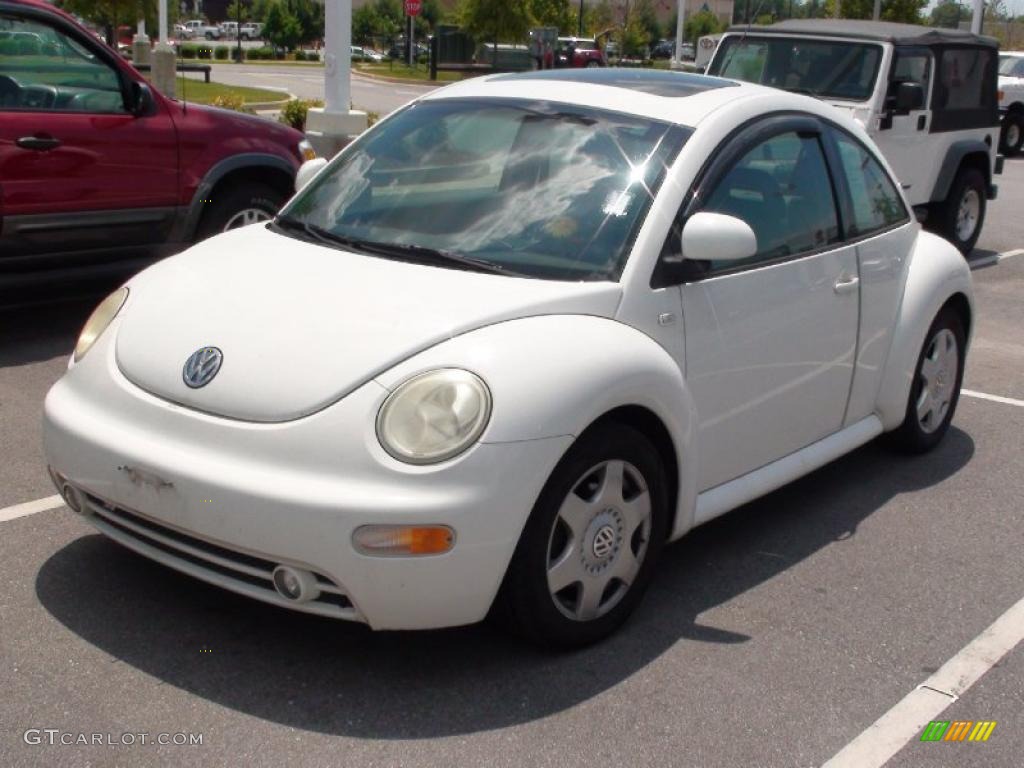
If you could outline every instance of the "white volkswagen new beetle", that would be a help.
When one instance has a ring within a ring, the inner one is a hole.
[[[274,221],[225,233],[146,270],[104,301],[85,325],[67,372],[45,400],[45,447],[52,477],[68,503],[104,534],[146,556],[216,585],[275,604],[390,629],[443,627],[479,621],[494,608],[532,639],[565,647],[607,635],[638,605],[664,543],[889,431],[911,450],[929,450],[944,436],[956,407],[972,320],[971,274],[954,246],[920,229],[885,164],[859,125],[812,98],[730,81],[671,73],[606,69],[499,75],[462,82],[426,96],[380,123],[315,174]]]

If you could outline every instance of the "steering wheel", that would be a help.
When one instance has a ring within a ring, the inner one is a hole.
[[[20,102],[21,87],[19,83],[10,76],[0,74],[0,107],[7,106],[7,107],[18,106]]]

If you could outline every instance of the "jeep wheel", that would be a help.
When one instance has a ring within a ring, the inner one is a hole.
[[[1022,144],[1024,144],[1024,113],[1013,112],[1006,115],[1003,122],[1001,134],[1000,147],[1001,152],[1006,156],[1011,157],[1015,156],[1020,152]]]
[[[970,254],[981,232],[986,210],[986,185],[984,176],[981,171],[973,167],[965,167],[960,169],[950,189],[946,200],[938,206],[936,223],[938,231],[949,240],[965,255]]]
[[[213,197],[202,218],[196,240],[201,240],[219,233],[251,224],[270,220],[278,211],[285,198],[271,187],[259,184],[230,187],[221,195]]]

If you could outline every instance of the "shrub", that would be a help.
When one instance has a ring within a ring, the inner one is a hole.
[[[193,59],[197,58],[198,46],[194,44],[188,43],[180,45],[180,56],[184,59]]]
[[[244,53],[245,53],[244,49],[240,49],[236,47],[231,47],[231,59],[236,62],[240,61],[239,55],[242,54],[242,58],[245,58]]]
[[[309,100],[291,99],[283,106],[279,120],[284,123],[300,131],[304,131],[308,111],[310,107],[319,107],[323,105],[323,102],[319,100]]]
[[[246,51],[247,58],[251,60],[268,60],[273,58],[273,50],[269,47],[265,46],[260,48],[253,48]]]
[[[245,107],[245,103],[241,95],[233,93],[229,93],[216,96],[209,102],[211,106],[219,107],[236,111],[246,111]]]
[[[197,57],[200,59],[204,59],[209,60],[212,56],[212,48],[208,45],[203,44],[197,47]]]
[[[320,56],[319,52],[314,51],[310,51],[305,53],[305,60],[311,62],[320,62]]]
[[[217,60],[224,60],[226,61],[229,57],[229,48],[226,46],[217,46],[214,52],[214,58]]]

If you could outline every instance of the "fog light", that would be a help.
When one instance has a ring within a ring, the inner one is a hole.
[[[290,601],[301,602],[307,602],[319,596],[320,592],[315,576],[311,572],[280,565],[273,570],[272,578],[274,586],[278,593]]]
[[[353,544],[360,553],[368,555],[436,555],[446,553],[453,548],[455,541],[455,532],[451,527],[440,525],[420,526],[383,525],[368,525],[357,528],[352,537]]]

